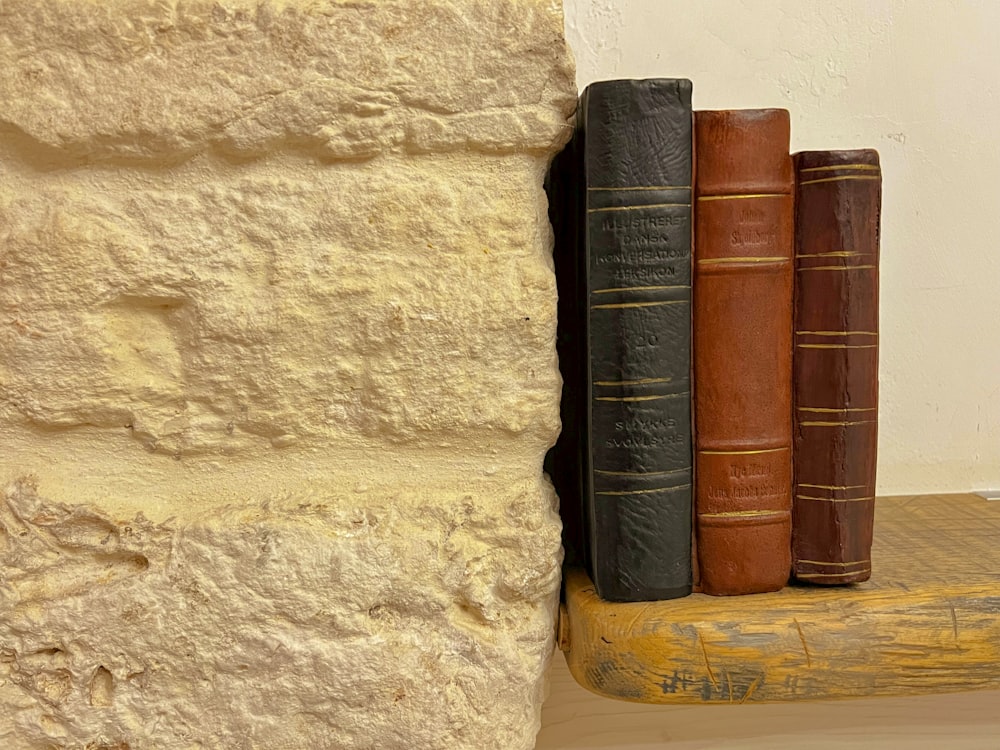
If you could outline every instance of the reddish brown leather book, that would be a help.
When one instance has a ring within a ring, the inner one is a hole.
[[[871,150],[800,152],[794,158],[796,181],[796,225],[793,426],[794,447],[793,568],[796,579],[815,584],[835,585],[865,581],[870,577],[877,447],[878,272],[881,175],[877,151]]]
[[[701,590],[714,596],[775,591],[787,584],[791,567],[791,436],[793,176],[789,152],[790,124],[787,110],[696,111],[695,115],[696,171],[694,310],[693,337],[695,388],[696,467],[695,472],[696,532]]]

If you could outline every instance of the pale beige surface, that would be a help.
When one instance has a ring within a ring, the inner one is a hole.
[[[565,140],[576,94],[559,5],[545,0],[328,0],[308,1],[8,0],[0,3],[0,625],[0,748],[53,748],[530,748],[538,723],[543,671],[550,659],[561,553],[555,499],[540,464],[558,429],[559,382],[554,347],[556,293],[542,179],[549,157]]]
[[[997,750],[1000,746],[1000,691],[930,696],[832,701],[802,704],[776,704],[729,706],[658,706],[635,704],[603,698],[585,690],[574,681],[562,657],[554,658],[550,674],[550,693],[542,709],[542,727],[534,750],[777,750]]]

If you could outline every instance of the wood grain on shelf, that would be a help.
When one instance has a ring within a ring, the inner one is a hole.
[[[601,695],[639,702],[669,704],[798,701],[1000,689],[1000,504],[974,495],[929,495],[877,499],[872,579],[866,583],[837,588],[790,587],[776,593],[734,597],[711,597],[699,594],[673,601],[612,605],[597,598],[585,573],[573,570],[567,578],[563,630],[569,668],[581,685]]]

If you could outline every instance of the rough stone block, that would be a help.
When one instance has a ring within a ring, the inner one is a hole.
[[[556,292],[542,179],[550,156],[568,137],[576,90],[558,2],[541,0],[2,0],[0,14],[0,746],[5,749],[381,748],[530,748],[537,730],[545,668],[551,654],[561,555],[555,498],[540,465],[558,430],[559,379],[554,346]]]

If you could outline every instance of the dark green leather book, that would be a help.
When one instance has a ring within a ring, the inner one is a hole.
[[[581,507],[584,521],[588,568],[600,596],[610,601],[638,601],[675,598],[691,592],[691,250],[692,123],[691,82],[679,79],[605,81],[586,88],[579,103],[577,132],[570,149],[574,165],[570,170],[576,217],[573,230],[564,228],[557,258],[561,298],[574,298],[560,309],[562,366],[565,380],[563,454],[575,453],[579,465],[557,480],[561,492],[578,492],[579,503],[564,498],[564,508]],[[568,262],[569,246],[576,263]]]

